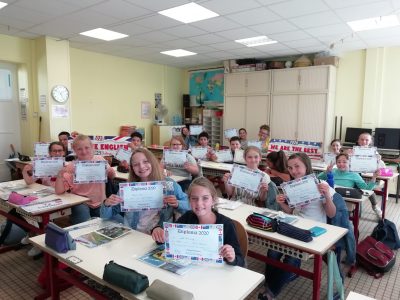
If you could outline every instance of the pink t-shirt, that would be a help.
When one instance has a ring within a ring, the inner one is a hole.
[[[105,184],[103,183],[73,184],[74,172],[75,168],[73,163],[71,163],[64,167],[65,171],[63,181],[64,179],[64,184],[65,190],[71,190],[71,193],[79,195],[85,197],[89,198],[90,200],[86,202],[90,207],[95,208],[99,207],[104,199],[106,198],[105,189]],[[111,168],[107,163],[107,172],[108,178],[115,176],[115,172],[113,168]],[[94,155],[92,160],[96,161],[105,160],[102,156]]]

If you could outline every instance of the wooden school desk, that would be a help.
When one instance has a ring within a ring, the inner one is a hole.
[[[158,160],[161,160],[163,156],[163,152],[164,148],[163,146],[154,145],[146,147],[147,149],[153,153]]]
[[[39,208],[33,211],[28,211],[21,206],[10,203],[4,199],[0,199],[0,213],[15,223],[28,230],[35,233],[43,233],[46,225],[48,224],[49,220],[59,217],[69,215],[71,212],[71,207],[88,201],[89,199],[78,195],[67,193],[60,195],[53,194],[39,199],[40,201],[44,200],[59,199],[63,201],[56,206]],[[44,185],[35,183],[30,185],[26,185],[24,180],[17,180],[15,181],[4,182],[0,183],[0,190],[5,190],[5,187],[14,186],[27,186],[22,190],[18,190],[17,192],[24,195],[44,189],[50,188]],[[21,219],[9,214],[9,210],[15,208],[18,214],[20,214],[25,220]]]
[[[50,283],[47,295],[55,299],[59,299],[60,286],[59,279],[63,279],[88,293],[97,299],[106,299],[73,275],[57,268],[57,262],[60,261],[82,274],[102,284],[107,285],[119,292],[125,299],[149,299],[144,291],[138,295],[132,294],[125,290],[109,284],[102,280],[104,265],[111,260],[148,276],[150,285],[156,278],[184,290],[191,292],[196,300],[223,299],[229,300],[242,299],[249,295],[265,278],[262,274],[240,267],[226,265],[199,265],[195,266],[183,275],[178,275],[147,264],[136,259],[157,246],[150,236],[137,231],[132,230],[132,232],[108,243],[94,248],[88,248],[77,241],[77,249],[63,254],[58,253],[45,246],[45,235],[37,236],[29,239],[32,243],[46,253],[46,261],[50,274]],[[98,218],[78,225],[93,224],[95,226],[70,231],[73,238],[93,231],[111,223]],[[73,263],[73,259],[78,259],[77,263]],[[35,299],[44,299],[40,296]]]
[[[280,268],[287,271],[293,272],[299,275],[307,278],[313,280],[313,300],[320,299],[321,276],[322,266],[322,256],[329,250],[346,234],[348,230],[343,228],[322,223],[311,220],[301,218],[293,225],[304,229],[308,229],[317,226],[327,229],[327,232],[318,237],[313,238],[313,241],[307,243],[273,232],[269,232],[254,228],[248,225],[246,221],[247,216],[255,212],[259,213],[268,209],[257,207],[244,204],[233,210],[221,209],[218,211],[232,219],[240,222],[245,228],[248,234],[251,243],[265,247],[265,254],[261,254],[251,250],[247,251],[249,256]],[[284,262],[271,259],[266,256],[267,249],[271,249],[306,261],[312,253],[314,256],[314,263],[313,272],[282,263]]]
[[[394,172],[392,176],[379,176],[375,179],[378,180],[382,180],[384,184],[382,190],[383,191],[378,190],[374,190],[375,194],[382,196],[382,201],[381,205],[382,213],[382,219],[386,218],[385,217],[386,203],[388,196],[388,189],[389,181],[395,178],[398,178],[399,174]],[[314,173],[318,173],[326,171],[326,164],[319,162],[312,162],[312,166]],[[373,174],[374,173],[362,173],[361,175],[364,179],[368,179],[372,178]]]
[[[211,161],[200,161],[200,164],[199,164],[202,169],[203,175],[206,176],[223,177],[225,173],[230,172],[231,172],[233,165],[233,164],[215,162]]]

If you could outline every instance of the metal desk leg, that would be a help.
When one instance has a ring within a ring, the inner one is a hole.
[[[354,234],[356,242],[356,245],[358,245],[359,234],[358,230],[359,224],[359,213],[360,203],[354,203],[355,206],[353,214],[353,218]]]
[[[382,219],[386,218],[385,217],[386,204],[388,193],[388,180],[386,179],[385,178],[384,183],[382,199],[382,205],[381,203],[382,211]]]
[[[396,191],[396,204],[398,203],[399,195],[399,190],[400,176],[397,176]],[[397,170],[400,174],[400,163],[398,163],[397,166]]]
[[[314,260],[313,282],[313,300],[319,300],[320,298],[321,279],[322,265],[322,256],[320,255],[315,255]]]
[[[49,273],[48,275],[50,280],[50,288],[51,296],[53,300],[59,300],[60,298],[59,280],[56,275],[55,273],[56,269],[58,266],[58,260],[54,257],[48,254],[47,253],[49,265],[48,269]]]

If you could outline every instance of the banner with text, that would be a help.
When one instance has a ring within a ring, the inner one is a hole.
[[[294,140],[272,139],[269,144],[268,152],[273,152],[282,150],[289,156],[294,153],[302,152],[307,154],[311,158],[309,159],[320,160],[323,152],[322,146],[322,142],[299,141]]]

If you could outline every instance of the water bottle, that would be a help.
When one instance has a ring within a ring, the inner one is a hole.
[[[334,188],[334,177],[332,171],[329,171],[327,174],[327,183],[328,183],[330,187]]]

